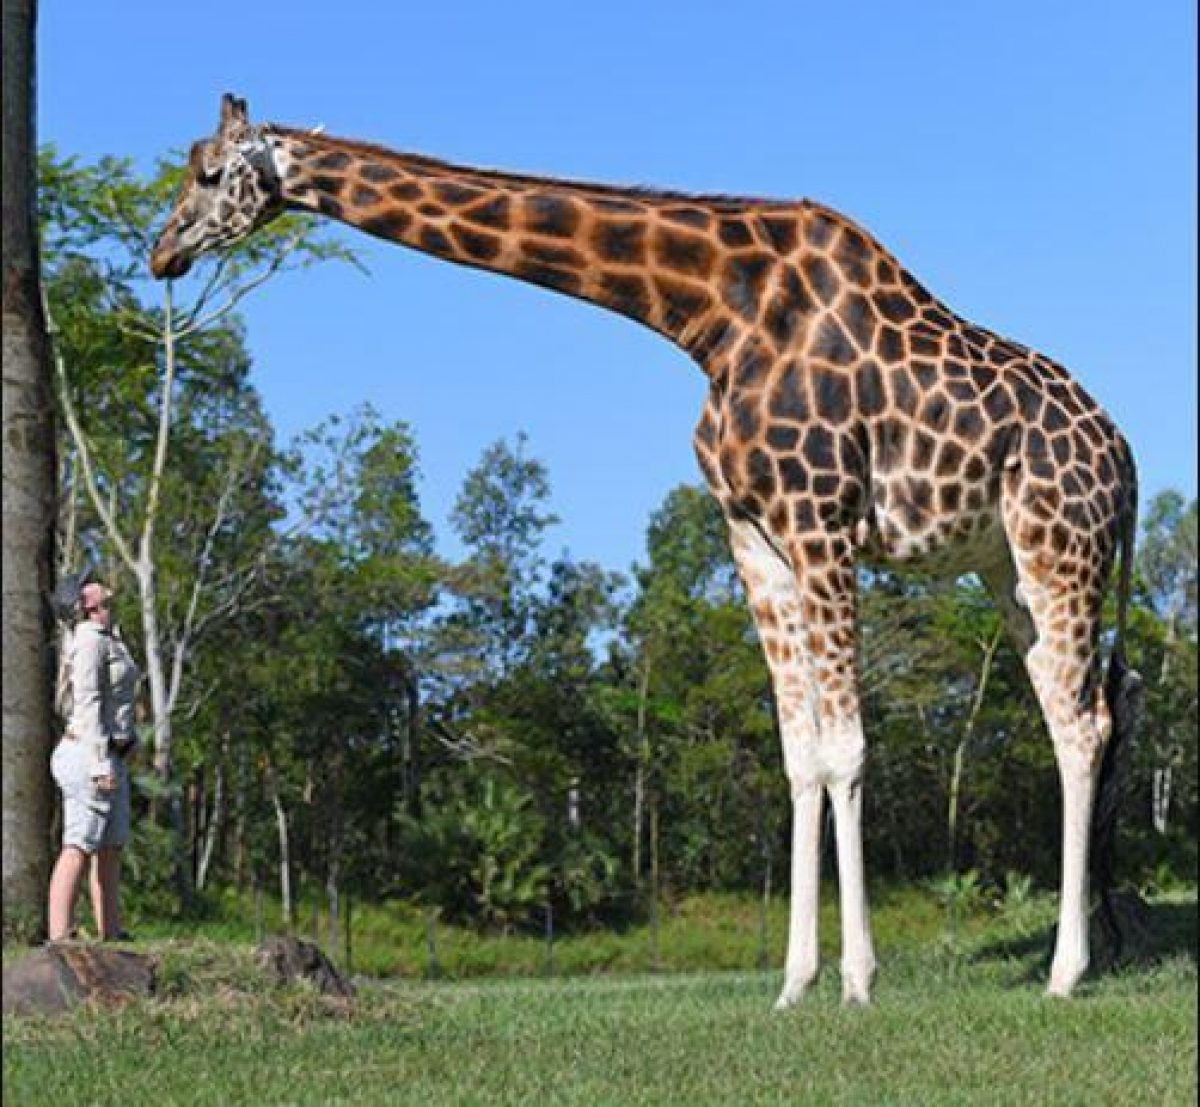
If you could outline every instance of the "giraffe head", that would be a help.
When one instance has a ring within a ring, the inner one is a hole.
[[[151,271],[156,278],[176,278],[185,274],[199,254],[240,240],[283,211],[280,180],[273,151],[262,129],[249,123],[246,102],[226,93],[222,100],[219,125],[215,136],[193,143],[182,187],[151,254]]]

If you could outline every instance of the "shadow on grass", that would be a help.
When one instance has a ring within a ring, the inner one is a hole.
[[[1093,950],[1093,974],[1101,975],[1150,968],[1166,960],[1185,958],[1196,964],[1200,929],[1196,899],[1186,901],[1145,904],[1128,900],[1118,914],[1122,924],[1123,946],[1120,956],[1114,958],[1094,915],[1090,927]],[[1027,962],[1019,979],[1028,983],[1044,980],[1048,974],[1057,928],[1053,923],[1021,936],[1000,939],[983,944],[970,958],[975,962],[995,961]]]

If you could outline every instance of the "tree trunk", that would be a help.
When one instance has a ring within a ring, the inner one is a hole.
[[[286,813],[278,790],[275,771],[268,767],[267,780],[271,800],[276,815],[279,849],[281,906],[285,928],[290,931],[294,925],[294,913],[291,883],[291,869],[290,844]]]
[[[5,935],[41,931],[45,888],[50,862],[49,830],[51,799],[47,759],[51,736],[51,701],[53,680],[52,619],[44,598],[53,588],[56,471],[50,363],[39,275],[36,209],[35,58],[36,0],[3,0],[3,509],[3,612],[3,906]]]
[[[326,891],[328,914],[328,946],[331,956],[335,955],[337,945],[340,913],[339,907],[340,835],[336,831],[329,845],[330,854],[326,877]]]
[[[646,723],[648,692],[650,676],[650,664],[648,659],[644,665],[638,691],[637,720],[637,760],[634,785],[633,842],[632,869],[635,884],[640,885],[641,878],[642,830],[644,819],[646,776],[649,759],[649,747]]]
[[[224,765],[223,760],[216,765],[212,805],[203,834],[203,842],[196,874],[196,889],[202,891],[206,886],[217,844],[223,828],[225,811]]]
[[[145,561],[138,565],[138,580],[147,677],[152,719],[153,768],[162,785],[170,785],[173,767],[173,748],[172,705],[163,653],[163,644],[157,614],[157,599],[152,562]]]
[[[962,784],[964,777],[967,751],[972,740],[990,676],[991,670],[1002,635],[1002,627],[997,627],[992,639],[985,644],[980,673],[970,711],[960,739],[955,748],[948,791],[947,812],[947,866],[949,872],[957,872],[957,861]]]
[[[405,708],[405,733],[403,751],[403,790],[406,810],[411,817],[418,820],[421,816],[421,785],[420,728],[421,718],[420,690],[415,673],[406,664],[403,673]]]

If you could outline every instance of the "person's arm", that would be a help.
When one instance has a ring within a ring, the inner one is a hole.
[[[90,775],[93,779],[111,776],[115,770],[109,756],[109,741],[111,736],[106,725],[104,706],[108,680],[106,643],[100,634],[76,632],[72,662],[72,692],[73,700],[72,729],[77,740],[81,741],[89,755]]]

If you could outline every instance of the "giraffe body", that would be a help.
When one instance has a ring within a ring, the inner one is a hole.
[[[1088,837],[1101,760],[1112,729],[1112,689],[1105,693],[1098,647],[1102,598],[1118,547],[1124,547],[1120,618],[1122,625],[1137,487],[1131,451],[1111,421],[1065,370],[1043,356],[962,319],[932,296],[867,232],[823,205],[630,189],[472,168],[279,126],[251,127],[242,102],[226,97],[218,137],[193,147],[191,172],[151,259],[156,276],[179,276],[197,254],[239,238],[286,208],[317,212],[447,260],[505,274],[596,303],[648,325],[690,353],[711,385],[693,438],[700,467],[723,512],[771,673],[794,808],[791,923],[782,1007],[796,1001],[817,972],[816,902],[821,808],[827,794],[834,813],[842,906],[844,997],[865,1003],[874,971],[862,861],[861,796],[866,750],[855,676],[855,565],[892,563],[940,575],[976,571],[996,596],[1047,719],[1063,784],[1063,895],[1050,992],[1068,994],[1087,965]]]

